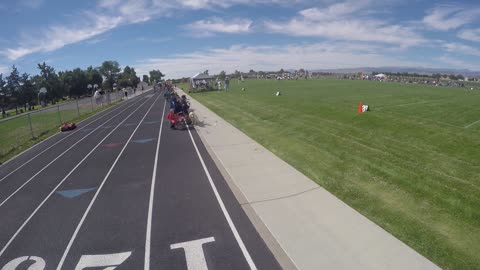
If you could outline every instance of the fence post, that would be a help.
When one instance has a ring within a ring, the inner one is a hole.
[[[61,115],[59,107],[61,106],[57,105],[57,110],[59,118],[60,124],[61,126],[63,124]]]
[[[80,117],[79,103],[77,98],[76,100],[77,112],[78,117]]]
[[[34,134],[32,124],[30,113],[27,114],[30,128],[32,139],[36,138],[34,136]]]
[[[16,143],[15,148],[18,148],[19,144],[19,136],[18,131],[19,129],[18,128],[16,129],[15,130]]]

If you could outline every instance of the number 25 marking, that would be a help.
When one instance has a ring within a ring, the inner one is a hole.
[[[121,253],[112,254],[96,255],[83,255],[80,259],[74,270],[82,270],[87,268],[96,267],[106,267],[102,270],[113,270],[122,263],[129,258],[132,252],[125,252]],[[25,262],[31,261],[35,262],[26,270],[44,270],[46,266],[45,262],[42,258],[34,256],[25,256],[14,259],[5,265],[1,270],[16,270],[19,266]]]

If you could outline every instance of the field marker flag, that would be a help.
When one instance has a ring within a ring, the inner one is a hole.
[[[363,113],[362,104],[361,100],[358,107],[358,113]]]

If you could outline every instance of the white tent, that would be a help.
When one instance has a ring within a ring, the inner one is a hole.
[[[212,85],[209,84],[215,79],[213,76],[210,76],[203,73],[198,73],[196,74],[190,78],[190,91],[210,89]]]
[[[387,76],[384,74],[378,74],[373,76],[376,78],[384,78]]]

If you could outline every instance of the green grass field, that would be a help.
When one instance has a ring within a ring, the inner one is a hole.
[[[59,131],[61,121],[62,122],[78,122],[92,115],[110,107],[118,103],[119,102],[115,102],[110,105],[96,108],[93,112],[90,104],[81,104],[78,109],[75,107],[61,110],[59,115],[56,106],[46,110],[33,112],[30,116],[30,119],[32,123],[32,129],[31,131],[28,117],[25,113],[25,115],[0,123],[0,162],[4,162],[19,153]],[[32,130],[33,132],[34,138],[32,138]]]
[[[458,88],[429,87],[424,85],[338,80],[310,80],[288,81],[255,80],[238,83],[232,80],[230,92],[208,92],[192,94],[196,99],[351,206],[444,269],[480,269],[480,91],[469,91]],[[359,100],[371,107],[369,113],[357,114]],[[273,94],[279,90],[283,96],[277,97]]]

